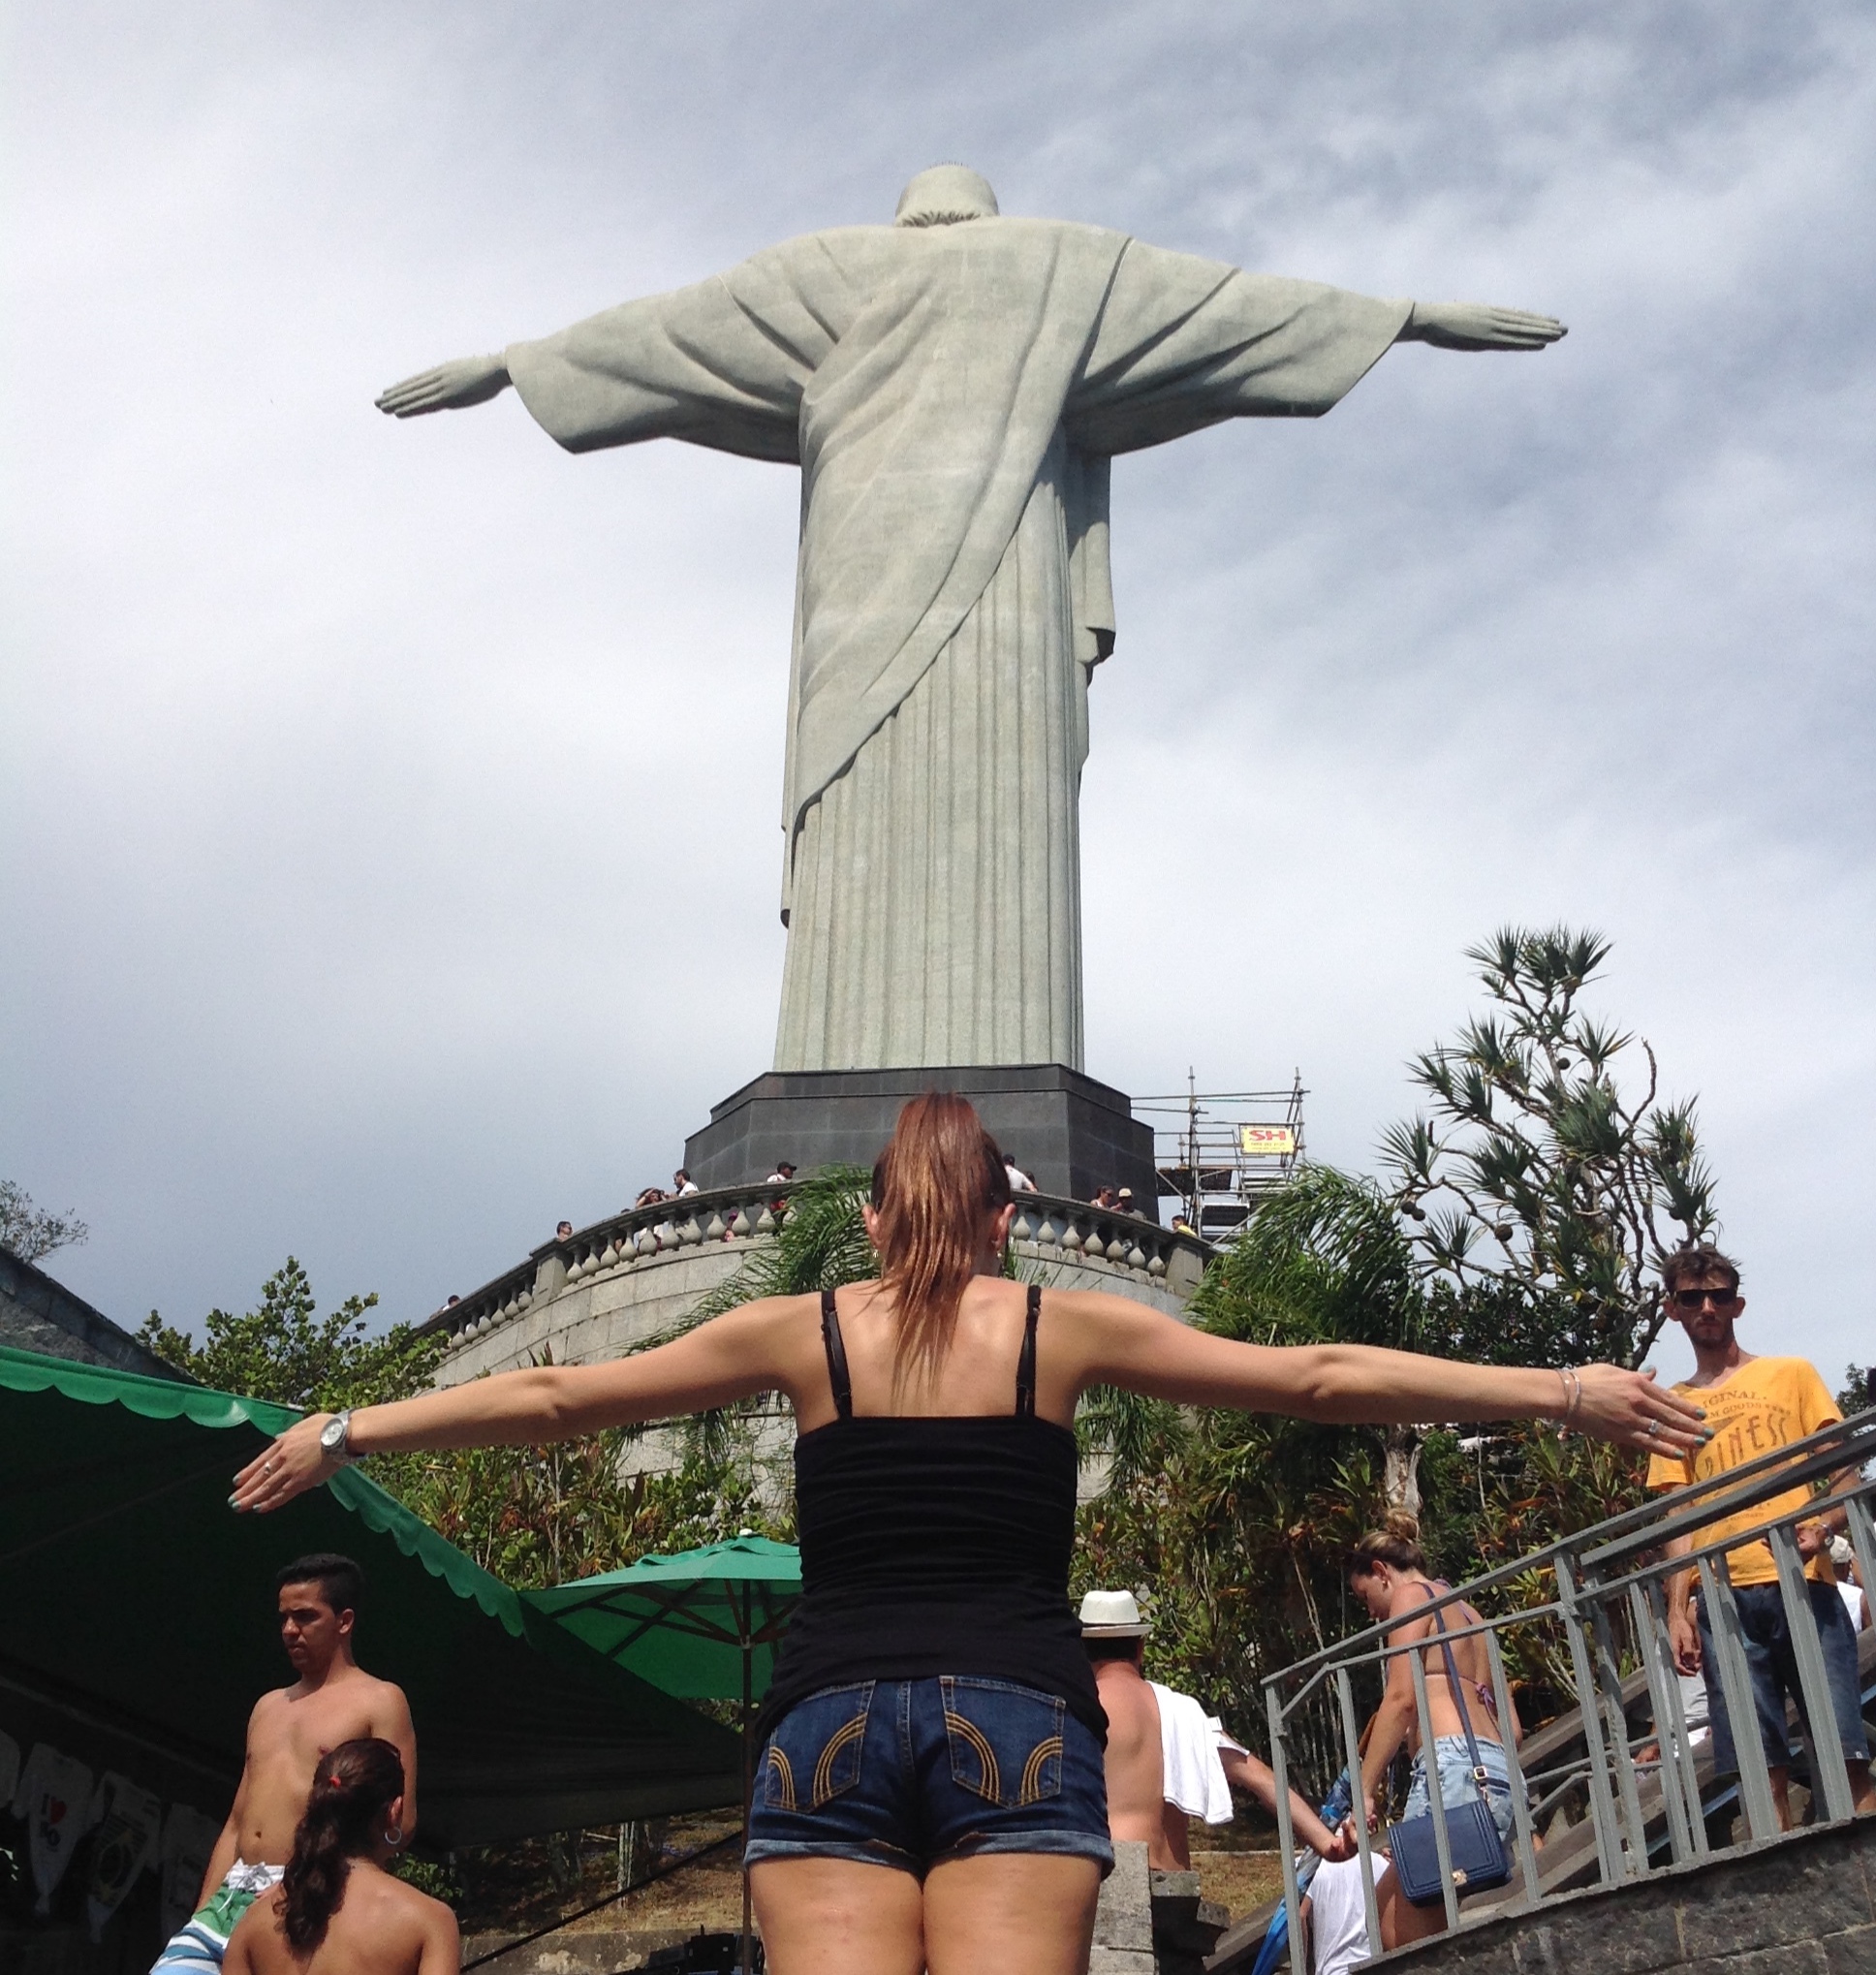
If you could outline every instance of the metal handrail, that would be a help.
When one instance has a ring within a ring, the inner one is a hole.
[[[1527,1773],[1515,1740],[1503,1742],[1513,1803],[1512,1881],[1462,1915],[1435,1760],[1428,1764],[1429,1803],[1448,1929],[1510,1910],[1529,1910],[1582,1885],[1585,1871],[1612,1887],[1711,1852],[1706,1818],[1732,1803],[1732,1783],[1712,1777],[1710,1758],[1696,1758],[1668,1647],[1664,1580],[1694,1571],[1712,1645],[1713,1706],[1748,1728],[1736,1738],[1737,1800],[1753,1841],[1779,1832],[1767,1760],[1761,1740],[1729,1554],[1762,1539],[1768,1545],[1796,1660],[1812,1795],[1830,1820],[1853,1814],[1850,1781],[1796,1528],[1827,1508],[1843,1507],[1864,1589],[1876,1588],[1876,1477],[1863,1472],[1876,1458],[1876,1407],[1736,1467],[1633,1508],[1428,1599],[1414,1618],[1470,1604],[1480,1615],[1448,1627],[1449,1640],[1484,1639],[1497,1722],[1516,1721],[1503,1642],[1521,1628],[1561,1628],[1579,1711],[1576,1732],[1555,1742],[1561,1721],[1541,1732],[1551,1755]],[[1299,1920],[1300,1880],[1288,1803],[1295,1734],[1312,1695],[1331,1697],[1354,1788],[1371,1953],[1383,1952],[1375,1887],[1376,1852],[1360,1813],[1359,1738],[1353,1676],[1408,1659],[1421,1751],[1434,1752],[1423,1639],[1393,1643],[1402,1620],[1391,1618],[1265,1677],[1294,1975],[1306,1975]],[[1540,1604],[1492,1614],[1483,1608],[1494,1591],[1544,1569],[1554,1576],[1555,1595]],[[1802,1488],[1808,1498],[1716,1535],[1704,1533]],[[1561,1832],[1558,1824],[1579,1799],[1587,1813]],[[1808,1490],[1827,1480],[1838,1483],[1828,1503]],[[1684,1538],[1687,1550],[1670,1557],[1661,1547]],[[1540,1840],[1537,1819],[1553,1816],[1548,1840]]]

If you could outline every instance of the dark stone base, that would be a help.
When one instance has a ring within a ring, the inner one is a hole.
[[[928,1088],[959,1092],[970,1098],[995,1141],[1045,1192],[1085,1201],[1104,1184],[1131,1187],[1141,1209],[1151,1216],[1156,1199],[1152,1130],[1133,1117],[1126,1095],[1064,1065],[961,1066],[763,1074],[712,1109],[710,1124],[686,1141],[686,1166],[701,1188],[759,1182],[784,1159],[804,1170],[835,1162],[871,1166],[887,1144],[903,1102]]]

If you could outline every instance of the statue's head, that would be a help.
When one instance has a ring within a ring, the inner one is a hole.
[[[918,172],[901,194],[895,215],[895,224],[903,227],[929,227],[997,216],[999,210],[995,195],[985,178],[960,164],[942,164]]]

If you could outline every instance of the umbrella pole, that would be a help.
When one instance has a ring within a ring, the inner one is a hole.
[[[751,1975],[752,1913],[749,1868],[746,1861],[752,1788],[752,1770],[750,1742],[753,1647],[750,1633],[750,1587],[745,1580],[742,1589],[741,1650],[742,1654],[741,1742],[743,1829],[744,1861],[742,1866],[742,1913],[738,1966],[741,1975]]]

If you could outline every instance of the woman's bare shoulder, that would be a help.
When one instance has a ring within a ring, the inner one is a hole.
[[[357,1860],[349,1875],[344,1897],[328,1928],[328,1939],[343,1950],[349,1942],[364,1943],[394,1938],[415,1943],[445,1923],[453,1931],[457,1924],[450,1906],[377,1865]]]

